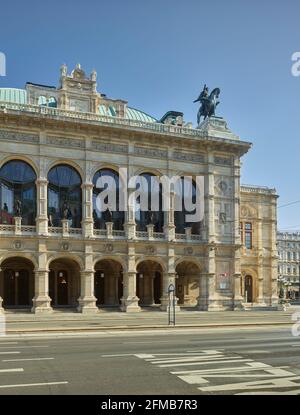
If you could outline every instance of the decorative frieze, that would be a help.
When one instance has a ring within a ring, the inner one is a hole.
[[[115,153],[127,153],[128,149],[127,145],[111,143],[108,143],[96,141],[92,141],[92,149],[104,152]]]
[[[214,160],[215,164],[227,166],[231,166],[232,164],[232,159],[230,158],[222,157],[218,156],[214,156]]]
[[[160,158],[167,158],[167,150],[160,149],[154,148],[143,147],[135,146],[134,149],[134,154],[142,156]]]
[[[204,155],[202,154],[184,153],[185,152],[175,151],[173,153],[173,159],[181,161],[185,161],[198,163],[199,162],[204,162],[205,160]]]
[[[34,143],[38,143],[39,141],[39,135],[36,134],[22,133],[6,130],[0,130],[0,140],[8,140],[22,142]]]
[[[85,146],[85,142],[82,140],[75,139],[67,137],[60,137],[52,136],[48,136],[46,140],[47,144],[58,146],[67,147],[79,148],[83,148]]]

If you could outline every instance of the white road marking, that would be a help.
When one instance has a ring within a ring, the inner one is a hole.
[[[26,361],[32,361],[49,360],[54,360],[54,357],[49,357],[45,358],[26,358],[16,359],[12,359],[2,360],[2,362],[9,362]]]
[[[44,386],[59,385],[66,384],[70,383],[67,381],[63,381],[61,382],[53,382],[41,383],[23,384],[5,385],[0,385],[0,389],[3,388],[10,388],[27,387]]]
[[[162,368],[165,367],[175,367],[180,366],[207,365],[212,365],[212,364],[216,365],[235,362],[237,363],[244,362],[250,362],[254,360],[250,359],[245,359],[238,357],[232,357],[230,358],[226,357],[222,357],[224,358],[217,359],[213,361],[206,360],[199,362],[181,363],[169,364],[157,365]]]
[[[274,367],[266,363],[257,362],[252,359],[247,359],[240,355],[226,354],[220,351],[214,350],[198,350],[197,354],[187,352],[180,355],[168,354],[161,355],[155,354],[136,354],[135,356],[161,368],[165,367],[190,366],[196,367],[203,364],[204,369],[192,369],[174,370],[170,372],[189,385],[198,385],[198,390],[205,392],[216,392],[214,393],[228,392],[236,394],[243,394],[245,390],[249,391],[256,395],[263,394],[266,389],[276,390],[280,388],[289,388],[292,390],[286,392],[278,391],[275,394],[300,394],[300,377],[290,371],[290,367],[286,366]],[[223,383],[227,380],[239,380],[235,383]],[[212,383],[215,379],[219,379],[217,384]],[[267,352],[264,350],[259,350],[255,352]]]
[[[18,351],[6,351],[4,352],[0,352],[0,355],[7,354],[20,354],[20,352]]]
[[[22,372],[25,370],[22,368],[14,368],[12,369],[0,369],[0,373],[13,372]]]
[[[0,347],[0,350],[4,348],[10,349],[19,348],[47,348],[50,346],[41,345],[37,346],[33,345],[34,346],[4,346]]]
[[[0,343],[1,347],[3,345],[7,345],[18,344],[18,342],[2,342],[4,343]]]
[[[300,376],[294,376],[296,375],[290,377],[278,378],[267,380],[262,380],[249,382],[245,382],[229,384],[224,384],[212,386],[203,387],[197,388],[204,392],[219,392],[241,390],[249,389],[256,390],[264,389],[285,388],[291,388],[295,387],[299,388],[299,382],[295,382],[293,381],[300,380]],[[280,394],[280,392],[277,393]]]

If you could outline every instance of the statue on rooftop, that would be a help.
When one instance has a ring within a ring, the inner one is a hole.
[[[218,88],[213,89],[209,96],[208,93],[209,90],[205,83],[202,91],[199,96],[194,102],[200,102],[201,106],[197,114],[197,121],[198,125],[199,125],[202,115],[205,119],[208,117],[214,116],[216,107],[219,103],[218,99],[220,94],[220,89]]]

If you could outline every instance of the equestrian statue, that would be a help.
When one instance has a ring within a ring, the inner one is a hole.
[[[209,96],[208,93],[209,90],[206,84],[205,84],[202,91],[199,96],[194,102],[200,102],[201,104],[197,114],[197,121],[198,125],[200,124],[201,116],[203,116],[204,120],[208,117],[214,116],[216,107],[219,103],[218,99],[220,94],[220,89],[218,88],[213,89]]]

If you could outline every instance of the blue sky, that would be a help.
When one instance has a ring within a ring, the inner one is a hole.
[[[12,1],[0,4],[0,50],[7,56],[7,77],[0,77],[0,86],[23,87],[27,81],[57,85],[60,65],[65,62],[71,69],[78,61],[89,73],[94,67],[98,73],[98,89],[109,96],[128,100],[131,106],[141,109],[158,118],[171,109],[185,112],[185,120],[196,121],[197,105],[192,103],[205,83],[211,88],[221,87],[221,101],[217,114],[227,120],[229,127],[243,139],[254,142],[253,149],[243,158],[242,183],[275,186],[280,196],[279,206],[295,201],[300,200],[299,170],[300,161],[300,78],[291,75],[291,55],[300,49],[300,4],[298,0],[274,1],[215,0],[211,2],[198,0],[152,0],[148,2],[139,0],[115,0],[111,2],[99,0],[42,2],[33,0],[21,1]],[[300,228],[300,203],[278,209],[280,228],[292,230]]]

